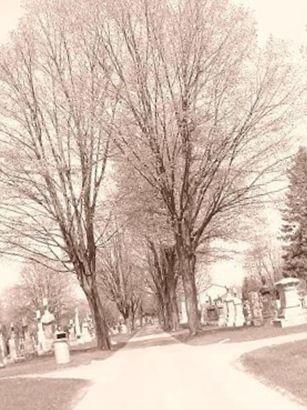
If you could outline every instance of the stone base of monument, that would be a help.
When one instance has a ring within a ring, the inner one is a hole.
[[[296,314],[295,315],[291,314],[290,315],[286,313],[284,317],[280,317],[273,320],[273,325],[276,327],[282,327],[282,328],[294,326],[298,326],[307,323],[307,314],[304,312],[300,312]]]
[[[299,294],[298,293],[298,288],[299,280],[295,278],[284,278],[275,284],[280,296],[280,307],[277,318],[273,322],[274,326],[283,327],[287,327],[301,325],[307,322],[307,317],[306,310],[302,306]]]

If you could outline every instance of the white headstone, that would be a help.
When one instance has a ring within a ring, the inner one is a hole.
[[[81,337],[81,329],[79,315],[78,307],[76,307],[75,312],[75,329],[76,337],[79,338]]]
[[[228,293],[224,301],[225,305],[226,315],[226,325],[227,327],[231,327],[235,326],[235,312],[234,297],[229,294]]]
[[[181,300],[181,308],[180,323],[182,324],[186,324],[188,321],[186,305],[186,303],[184,299],[182,302]]]
[[[245,321],[245,319],[243,311],[243,304],[241,299],[237,297],[234,297],[233,302],[234,300],[235,312],[235,321],[234,326],[236,327],[240,327],[244,325]]]

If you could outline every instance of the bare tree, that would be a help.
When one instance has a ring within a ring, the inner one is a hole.
[[[269,241],[261,237],[257,237],[251,245],[250,249],[247,250],[245,254],[245,268],[249,276],[253,276],[260,284],[263,282],[267,283],[268,286],[273,287],[275,282],[276,282],[282,278],[282,267],[281,250],[275,245],[273,245],[273,240]]]
[[[100,40],[103,44],[113,70],[110,77],[115,95],[120,95],[120,107],[116,123],[116,144],[123,157],[148,184],[163,202],[169,219],[184,286],[190,331],[195,334],[199,327],[195,273],[196,253],[212,223],[221,215],[257,203],[276,188],[274,184],[281,160],[277,153],[277,145],[282,149],[292,106],[299,96],[299,84],[282,50],[271,42],[265,50],[258,50],[254,25],[246,10],[231,5],[229,1],[201,0],[183,0],[176,2],[138,0],[130,1],[119,1],[115,11],[111,6],[111,2],[106,2],[107,13],[97,16]],[[101,65],[107,74],[110,67]]]
[[[109,150],[110,135],[104,124],[111,121],[114,104],[108,93],[109,81],[97,64],[97,52],[102,62],[103,55],[91,24],[92,10],[86,10],[84,2],[80,1],[80,8],[71,1],[48,2],[32,0],[29,4],[25,18],[9,45],[1,49],[0,62],[0,79],[1,149],[0,180],[2,189],[0,230],[1,234],[2,252],[33,260],[61,263],[65,271],[71,271],[76,274],[92,310],[95,321],[98,347],[104,349],[110,348],[102,301],[97,289],[96,259],[98,250],[103,244],[103,213],[101,209],[102,187]]]
[[[45,268],[38,264],[31,263],[26,265],[20,275],[20,281],[3,293],[2,299],[5,303],[6,321],[8,325],[11,321],[16,324],[21,323],[23,319],[30,324],[35,322],[36,314],[37,309],[43,311],[43,299],[47,297],[50,310],[55,316],[58,322],[73,315],[74,311],[74,307],[78,302],[78,298],[75,291],[76,281],[74,277]]]
[[[178,268],[177,264],[176,251],[175,247],[161,244],[155,244],[152,240],[147,240],[148,248],[147,259],[148,271],[151,278],[152,288],[158,299],[165,329],[174,331],[179,329],[179,316],[177,296]]]
[[[127,237],[123,232],[118,232],[116,236],[110,240],[109,244],[105,249],[99,265],[100,269],[99,274],[99,285],[106,296],[110,301],[115,303],[127,326],[130,330],[134,329],[135,316],[141,300],[141,292],[140,274],[138,271],[138,266],[134,263]]]

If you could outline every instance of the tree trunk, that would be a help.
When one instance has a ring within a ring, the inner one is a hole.
[[[142,306],[141,304],[139,311],[139,314],[140,328],[144,327],[143,326],[143,317],[144,319]]]
[[[166,320],[164,304],[161,303],[159,307],[158,316],[159,323],[162,328],[164,329],[166,326]]]
[[[91,283],[91,288],[89,291],[85,291],[93,316],[95,324],[95,329],[97,345],[97,348],[101,350],[111,350],[111,345],[109,336],[108,331],[108,327],[106,323],[105,317],[105,313],[100,298],[97,288],[94,283]]]
[[[200,328],[200,315],[198,309],[197,291],[196,287],[195,278],[195,258],[187,254],[184,250],[179,248],[178,255],[180,263],[181,271],[186,304],[187,313],[189,330],[191,335],[196,335]]]
[[[131,327],[131,334],[135,329],[135,314],[133,313],[131,313],[131,319],[130,317]]]
[[[176,252],[174,247],[166,247],[161,250],[162,256],[162,269],[164,273],[163,300],[164,305],[165,309],[165,320],[166,330],[171,331],[175,331],[179,329],[179,314],[177,302],[177,297],[176,293],[177,281],[175,268],[176,262]]]
[[[169,287],[169,311],[168,313],[170,326],[172,331],[177,331],[179,328],[179,313],[177,300],[176,287],[176,283],[172,283],[172,286]]]

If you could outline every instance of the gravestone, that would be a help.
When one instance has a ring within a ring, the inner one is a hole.
[[[261,299],[257,291],[251,291],[253,292],[249,292],[250,303],[251,307],[252,321],[252,325],[255,326],[262,326],[264,322],[263,320],[262,309],[262,304]]]
[[[128,329],[125,323],[122,323],[120,327],[121,327],[121,333],[123,334],[127,334],[128,333]]]
[[[208,315],[207,308],[208,310],[208,305],[207,303],[203,303],[203,305],[202,303],[200,307],[201,309],[201,322],[203,325],[207,325],[208,323]]]
[[[217,304],[218,314],[218,325],[219,327],[223,327],[226,326],[227,314],[226,310],[225,309],[225,305],[221,299],[219,301],[218,299],[216,306]]]
[[[70,346],[71,345],[75,345],[77,342],[77,338],[76,336],[74,322],[72,318],[69,323],[68,332],[68,337]]]
[[[86,319],[83,321],[82,328],[82,339],[83,343],[88,343],[92,341],[92,338],[89,329],[89,324],[87,320]]]
[[[7,351],[5,340],[5,339],[2,328],[1,326],[0,333],[0,350],[3,358],[5,358],[6,357],[8,352]]]
[[[235,324],[235,311],[234,298],[229,292],[226,296],[225,300],[226,314],[226,326],[229,327],[233,327]]]
[[[187,311],[186,304],[185,300],[182,300],[181,302],[181,306],[180,323],[182,324],[186,324],[188,322]]]
[[[1,328],[0,333],[0,368],[5,367],[5,366],[7,362],[7,354],[4,337]]]
[[[24,352],[25,356],[32,356],[35,352],[35,350],[32,335],[31,337],[30,333],[27,328],[24,334]]]
[[[45,344],[45,336],[41,319],[41,314],[39,310],[36,311],[37,329],[37,347],[36,345],[37,354],[40,355],[44,352],[43,347]]]
[[[262,303],[262,311],[263,319],[266,320],[270,320],[274,318],[276,309],[275,306],[275,299],[273,293],[269,288],[268,286],[264,285],[260,290],[261,299]]]
[[[245,300],[243,304],[243,312],[245,320],[245,323],[248,327],[249,326],[252,324],[252,315],[250,303],[248,300]]]
[[[235,311],[235,317],[234,326],[236,327],[240,327],[244,325],[245,321],[244,315],[243,312],[243,305],[242,300],[238,297],[234,297],[233,300]]]
[[[81,338],[81,326],[80,324],[79,311],[77,306],[75,309],[75,318],[74,322],[75,326],[75,330],[76,338],[79,339]]]
[[[49,311],[47,299],[45,297],[44,302],[45,311],[41,319],[42,326],[44,335],[44,339],[42,345],[44,353],[45,352],[49,352],[53,347],[55,330],[56,324],[54,315]]]
[[[13,326],[11,326],[11,332],[10,337],[8,343],[9,351],[10,361],[14,362],[17,361],[18,357],[18,348],[17,343],[18,343],[16,334]]]
[[[215,324],[218,320],[218,311],[216,306],[214,305],[209,305],[207,308],[207,320],[209,324]]]
[[[286,327],[298,325],[306,323],[307,321],[305,310],[303,309],[298,291],[299,280],[295,278],[284,278],[275,284],[280,300],[280,306],[277,317],[273,322],[275,326]]]

